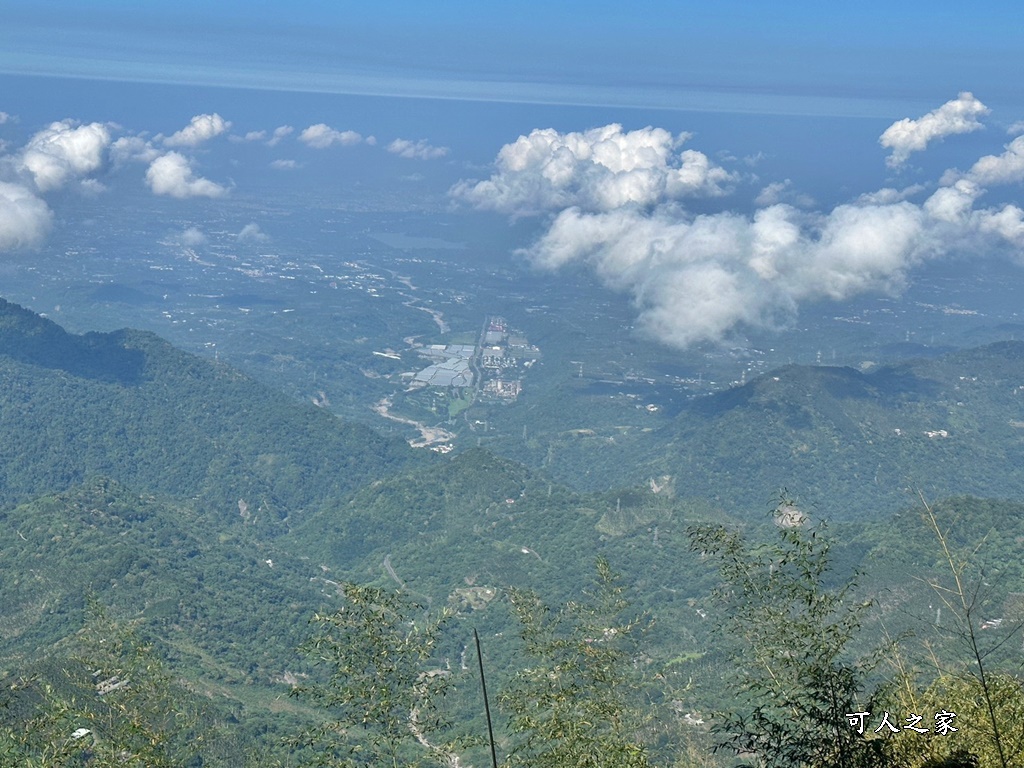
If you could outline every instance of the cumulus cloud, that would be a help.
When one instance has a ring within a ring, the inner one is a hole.
[[[98,196],[107,190],[106,185],[94,178],[80,180],[78,187],[78,191],[85,196],[92,197]]]
[[[0,251],[10,250],[27,247],[36,247],[40,245],[51,227],[53,215],[46,203],[27,188],[21,185],[0,181]]]
[[[689,134],[674,136],[664,129],[648,127],[626,133],[618,123],[582,132],[560,133],[553,129],[537,129],[500,149],[496,162],[496,171],[488,180],[459,182],[450,190],[453,196],[480,208],[516,215],[529,215],[576,206],[589,211],[608,211],[626,205],[649,206],[663,200],[693,197],[717,197],[727,194],[737,179],[736,175],[715,164],[703,153],[693,150],[678,151]]]
[[[269,240],[269,236],[264,233],[256,222],[251,222],[243,227],[241,231],[237,234],[237,240],[244,242],[265,242]]]
[[[171,196],[179,199],[194,197],[219,197],[227,194],[227,189],[207,179],[195,176],[189,160],[178,152],[170,152],[154,159],[146,172],[146,181],[154,194]]]
[[[195,115],[187,126],[163,140],[164,145],[171,147],[195,147],[210,139],[215,137],[227,131],[231,125],[230,121],[225,121],[218,113]]]
[[[266,130],[260,130],[250,131],[241,136],[232,135],[228,138],[234,142],[261,142],[270,147],[275,146],[295,130],[292,126],[284,125],[277,128],[269,134]]]
[[[301,132],[298,139],[309,146],[316,149],[326,149],[336,144],[344,146],[354,145],[363,141],[362,135],[352,130],[338,131],[324,124],[320,123],[308,127]]]
[[[0,111],[0,125],[2,125],[15,120],[14,116],[4,111]]]
[[[916,120],[908,118],[895,122],[885,130],[878,141],[883,147],[893,150],[885,162],[891,167],[900,167],[913,152],[924,150],[930,142],[950,135],[972,132],[983,128],[979,118],[988,114],[990,110],[969,92],[961,92],[957,99],[949,101],[937,109]]]
[[[387,151],[404,158],[425,160],[438,158],[446,156],[450,151],[448,147],[440,147],[432,146],[425,140],[413,141],[399,138],[388,144]]]
[[[612,126],[574,135],[538,130],[501,149],[489,181],[461,182],[450,194],[481,209],[504,212],[512,216],[543,214],[551,216],[543,232],[530,246],[517,252],[538,268],[552,272],[573,264],[587,265],[608,286],[629,296],[637,310],[637,328],[666,344],[684,348],[699,342],[718,342],[754,327],[780,328],[792,322],[802,303],[824,299],[843,300],[867,291],[895,293],[903,289],[914,266],[954,253],[985,253],[997,249],[1024,249],[1024,210],[1014,205],[978,207],[988,184],[1024,180],[1024,138],[1007,146],[1005,154],[979,160],[971,171],[942,182],[927,195],[925,186],[881,189],[825,211],[803,210],[789,180],[766,185],[758,196],[759,209],[750,214],[731,211],[697,214],[684,207],[686,194],[718,197],[735,178],[709,163],[688,160],[678,146],[684,141],[654,127],[630,134]],[[921,119],[930,138],[945,134]],[[941,116],[951,111],[947,105],[931,114]]]
[[[37,188],[43,193],[63,186],[68,180],[95,172],[102,167],[105,151],[111,140],[110,132],[106,125],[98,123],[78,126],[71,119],[52,123],[49,127],[33,135],[23,150],[20,161],[21,168],[31,176]]]
[[[288,136],[294,132],[294,128],[288,124],[275,128],[270,138],[266,142],[267,146],[275,146]]]
[[[857,199],[857,202],[863,205],[880,204],[890,204],[905,200],[925,190],[924,185],[916,184],[902,189],[888,188],[883,188],[874,192],[861,194]]]
[[[20,176],[22,182],[0,181],[0,251],[39,246],[52,226],[53,214],[39,194],[55,190],[77,180],[82,194],[96,194],[106,189],[99,181],[86,177],[102,168],[111,138],[109,126],[99,123],[80,125],[70,119],[51,124],[31,137],[19,153],[3,160],[5,175]],[[14,119],[5,112],[2,123]]]
[[[121,166],[131,162],[137,162],[150,163],[160,155],[160,151],[153,147],[152,143],[139,136],[125,136],[117,139],[110,146],[109,154],[115,166]]]
[[[846,204],[822,214],[809,214],[784,204],[771,205],[749,217],[729,212],[691,217],[672,205],[648,212],[631,207],[604,212],[585,212],[573,207],[560,212],[542,237],[522,253],[540,268],[554,270],[571,263],[588,263],[608,286],[630,294],[639,312],[638,327],[670,346],[686,347],[697,342],[721,340],[742,325],[773,327],[790,321],[801,302],[821,298],[841,300],[866,291],[894,292],[903,287],[909,270],[923,261],[983,242],[1009,241],[1018,244],[1024,239],[1021,211],[1010,205],[1000,210],[973,210],[979,189],[965,181],[960,187],[940,188],[921,206],[904,201],[881,204]]]
[[[759,165],[768,158],[768,155],[762,151],[759,151],[753,154],[743,157],[743,163],[751,168],[757,167]]]
[[[965,177],[981,185],[994,185],[1014,183],[1024,180],[1024,136],[1019,136],[1006,146],[1003,154],[985,156],[977,160]]]
[[[294,170],[301,166],[296,161],[291,159],[278,159],[270,162],[270,167],[277,170]]]

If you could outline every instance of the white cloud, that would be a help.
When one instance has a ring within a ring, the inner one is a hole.
[[[977,215],[977,225],[981,231],[994,234],[1014,244],[1019,248],[1024,246],[1024,211],[1015,205],[1006,205],[1001,210],[980,211]]]
[[[762,207],[751,215],[729,211],[699,215],[684,209],[681,189],[706,196],[718,196],[735,177],[714,178],[714,164],[686,158],[668,132],[650,128],[629,135],[613,126],[575,135],[537,130],[500,150],[496,171],[488,181],[459,183],[450,194],[477,207],[517,216],[551,212],[554,216],[533,244],[518,252],[538,268],[555,273],[570,264],[587,265],[608,286],[629,296],[636,308],[638,329],[666,344],[681,347],[724,340],[751,327],[779,327],[792,322],[802,303],[826,299],[839,301],[867,291],[895,293],[902,289],[916,265],[952,254],[985,254],[995,249],[1024,249],[1024,210],[1014,205],[979,208],[987,184],[1024,179],[1024,141],[1011,143],[1002,156],[981,159],[968,174],[958,174],[925,197],[923,185],[878,190],[827,211],[807,211],[783,201],[811,202],[795,194],[789,180],[767,184],[757,198]],[[925,198],[919,204],[910,200],[919,193]],[[932,139],[941,131],[929,129]]]
[[[808,214],[786,205],[772,205],[748,217],[729,212],[699,216],[687,215],[672,205],[647,212],[634,208],[588,213],[572,207],[559,213],[546,233],[523,253],[538,267],[551,270],[576,262],[587,263],[608,286],[629,294],[638,310],[638,327],[662,342],[679,347],[723,339],[743,325],[773,327],[791,320],[800,302],[823,298],[841,300],[866,291],[895,291],[902,287],[910,268],[946,252],[972,235],[1019,233],[1011,211],[999,217],[974,215],[947,203],[920,207],[904,201],[883,205],[841,205],[826,214]]]
[[[270,147],[275,146],[295,130],[292,126],[284,125],[277,128],[269,134],[266,130],[260,130],[248,131],[243,136],[233,135],[229,136],[229,140],[236,143],[252,142],[261,142]]]
[[[227,189],[207,179],[195,176],[188,159],[176,152],[170,152],[153,160],[146,173],[146,180],[154,194],[171,196],[179,199],[199,196],[208,197],[219,197],[227,194]]]
[[[20,161],[20,166],[30,174],[37,188],[44,192],[59,188],[72,178],[86,175],[97,171],[103,164],[104,151],[110,143],[111,136],[108,127],[99,123],[77,126],[71,119],[52,123],[49,127],[33,135],[23,150]]]
[[[974,203],[984,191],[973,183],[967,180],[961,180],[952,185],[940,187],[924,202],[923,207],[932,218],[942,222],[957,224],[965,223],[973,210]]]
[[[320,123],[308,127],[299,134],[299,140],[311,147],[317,149],[325,149],[337,144],[344,146],[359,144],[364,138],[358,133],[350,130],[338,131],[324,124]]]
[[[619,124],[584,131],[562,134],[553,129],[538,129],[501,148],[496,161],[497,171],[486,181],[461,181],[450,190],[452,195],[479,208],[522,216],[574,206],[590,211],[608,211],[627,204],[648,206],[664,199],[722,196],[729,191],[738,176],[713,163],[704,153],[692,150],[676,151],[689,135],[674,136],[664,129],[649,127],[625,133]]]
[[[781,182],[773,182],[763,188],[754,201],[755,205],[762,207],[776,204],[781,202],[786,191],[791,188],[792,183],[789,178]]]
[[[774,205],[759,211],[751,218],[727,212],[693,217],[670,205],[646,212],[633,208],[587,214],[573,207],[560,213],[546,233],[524,253],[538,267],[552,270],[573,262],[589,263],[607,285],[630,294],[639,312],[638,327],[667,344],[684,347],[700,341],[718,341],[744,324],[772,327],[791,319],[801,302],[824,298],[842,300],[867,291],[895,292],[903,287],[909,270],[922,262],[956,252],[980,252],[1006,241],[1019,247],[1024,243],[1024,212],[1014,206],[984,210],[972,207],[984,190],[964,180],[953,187],[940,188],[920,206],[904,201],[875,204],[842,205],[825,214],[806,214],[786,205]]]
[[[270,167],[277,170],[294,170],[301,166],[296,161],[291,159],[278,159],[270,162]]]
[[[26,187],[20,185],[0,181],[0,251],[26,247],[36,247],[40,245],[48,232],[52,223],[53,215],[46,203]]]
[[[89,178],[80,181],[78,185],[78,191],[84,195],[90,197],[94,197],[106,191],[107,187],[97,179]]]
[[[977,161],[966,175],[970,180],[983,185],[994,185],[1014,183],[1024,180],[1024,136],[1019,136],[1006,146],[1002,154],[997,156],[993,155],[984,156]]]
[[[0,111],[0,125],[15,121],[16,117],[6,112]]]
[[[229,129],[231,125],[230,121],[225,121],[218,113],[195,115],[187,126],[163,140],[164,145],[172,147],[195,147],[202,143],[223,133]]]
[[[431,145],[425,140],[413,141],[399,138],[388,144],[387,151],[404,158],[425,160],[438,158],[446,156],[450,151],[448,147],[436,147]]]
[[[207,237],[201,230],[194,226],[187,228],[176,236],[176,240],[181,244],[190,247],[195,247],[203,245],[207,242]]]
[[[139,162],[150,163],[160,155],[160,151],[153,147],[152,143],[139,136],[125,136],[117,139],[110,145],[110,156],[115,166],[119,166],[132,162]]]
[[[787,201],[799,207],[810,207],[815,203],[810,196],[796,192],[790,179],[786,179],[781,182],[773,182],[764,187],[754,200],[756,206],[763,207],[773,205]]]
[[[743,159],[744,164],[752,168],[756,167],[769,157],[764,151],[759,151],[751,155],[745,156]]]
[[[949,101],[937,109],[916,120],[905,118],[890,125],[879,138],[879,142],[883,147],[893,150],[885,162],[891,167],[898,167],[905,163],[911,153],[925,149],[929,142],[950,135],[976,131],[984,127],[978,118],[989,114],[990,110],[969,92],[961,92],[957,99]]]
[[[890,204],[907,199],[926,189],[922,184],[912,185],[900,190],[893,188],[883,188],[874,192],[861,194],[857,199],[857,202],[862,205],[883,204]]]
[[[264,233],[256,222],[251,222],[243,227],[241,231],[236,236],[239,241],[248,242],[265,242],[269,240],[269,236]]]
[[[294,132],[294,128],[288,124],[275,128],[270,138],[266,142],[267,146],[275,146],[286,137]]]

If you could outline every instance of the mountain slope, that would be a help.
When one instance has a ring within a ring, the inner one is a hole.
[[[645,453],[645,470],[672,475],[678,488],[687,495],[708,497],[732,509],[762,509],[771,489],[784,487],[830,516],[874,515],[914,503],[916,488],[933,498],[962,493],[1024,500],[1024,342],[1002,342],[929,360],[915,361],[864,371],[848,368],[789,366],[767,374],[745,385],[693,402],[668,429],[661,431]]]
[[[137,619],[175,669],[202,693],[249,703],[244,721],[273,724],[278,713],[308,717],[280,701],[290,681],[310,669],[295,652],[313,612],[338,607],[338,581],[351,580],[400,589],[425,605],[458,611],[437,651],[458,684],[475,695],[477,682],[466,659],[472,628],[480,628],[498,683],[524,664],[507,595],[509,587],[534,588],[553,604],[577,599],[593,582],[594,558],[603,554],[623,575],[627,598],[659,619],[645,638],[645,658],[667,667],[692,711],[706,711],[725,697],[712,622],[717,576],[690,546],[686,526],[695,522],[738,522],[755,538],[772,538],[761,512],[778,485],[825,499],[811,516],[867,510],[884,520],[884,506],[905,507],[893,478],[913,469],[929,484],[1011,497],[1024,489],[1017,467],[1024,420],[1024,345],[1002,344],[875,370],[791,366],[690,406],[637,465],[638,472],[675,477],[645,487],[596,493],[570,491],[536,472],[478,449],[447,457],[426,455],[268,391],[232,370],[179,352],[152,335],[130,331],[75,336],[16,306],[0,303],[0,490],[7,505],[0,513],[0,667],[17,676],[33,658],[55,657],[74,643],[87,598],[94,597],[119,619]],[[865,585],[888,610],[930,611],[930,591],[907,588],[941,572],[941,561],[922,536],[907,535],[913,512],[890,522],[837,524],[836,580],[861,567],[872,571]],[[983,564],[1000,591],[983,607],[998,619],[1010,596],[1024,589],[1019,555],[1021,504],[959,499],[935,508],[957,527],[950,541],[972,552],[984,543]]]
[[[181,352],[152,334],[128,330],[105,334],[70,335],[54,323],[0,299],[0,446],[0,503],[9,503],[64,489],[93,475],[109,476],[137,489],[190,499],[208,513],[276,524],[289,516],[341,498],[369,480],[429,458],[362,425],[341,422],[326,411],[298,404],[224,366]]]
[[[96,599],[118,617],[142,618],[175,657],[210,680],[267,684],[301,639],[305,617],[323,601],[324,583],[312,580],[316,566],[290,556],[246,527],[236,527],[234,535],[183,505],[132,491],[109,479],[98,478],[59,494],[43,496],[0,515],[0,569],[11,576],[0,583],[0,605],[6,606],[0,622],[0,664],[8,668],[79,631],[87,600]],[[241,638],[261,638],[256,643]]]

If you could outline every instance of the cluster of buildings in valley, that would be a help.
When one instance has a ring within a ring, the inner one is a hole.
[[[510,328],[502,317],[489,317],[484,325],[477,344],[430,345],[417,348],[418,353],[429,360],[430,364],[412,375],[413,386],[442,388],[471,389],[484,398],[502,401],[514,401],[522,391],[521,374],[535,363],[541,351],[529,343],[525,335]]]
[[[489,398],[507,401],[515,400],[521,392],[521,372],[532,367],[541,352],[537,347],[530,345],[525,335],[509,328],[503,318],[493,317],[488,319],[482,336],[480,348],[480,362],[483,379],[481,393]]]
[[[474,374],[471,364],[476,354],[476,346],[461,344],[429,345],[418,350],[419,354],[435,362],[413,375],[413,382],[434,387],[454,387],[459,388],[472,387],[474,383]]]

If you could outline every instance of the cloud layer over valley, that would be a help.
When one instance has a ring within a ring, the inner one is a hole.
[[[614,124],[577,133],[535,130],[500,149],[490,179],[458,182],[450,192],[456,200],[513,217],[544,216],[545,232],[519,253],[540,269],[554,272],[573,263],[589,266],[608,287],[629,294],[638,312],[638,328],[660,341],[677,347],[729,339],[749,327],[782,327],[792,322],[802,302],[824,299],[842,300],[867,291],[898,292],[905,285],[910,270],[923,262],[953,254],[974,255],[990,249],[1019,250],[1024,244],[1024,211],[1014,205],[976,207],[989,186],[1024,180],[1024,136],[1013,140],[1002,154],[980,158],[968,172],[947,171],[938,183],[872,192],[827,211],[809,212],[778,200],[788,181],[764,188],[752,214],[733,210],[696,214],[686,207],[690,200],[716,198],[721,208],[742,178],[697,151],[682,148],[689,137],[650,127],[628,132]],[[894,167],[941,137],[980,129],[989,109],[967,92],[918,120],[898,120],[883,133],[879,143],[893,151],[886,163]]]
[[[939,142],[948,141],[943,157],[960,146],[950,137],[983,131],[992,110],[967,91],[934,109],[872,129],[861,146],[843,145],[853,155],[873,153],[879,176],[832,207],[816,205],[787,164],[773,179],[761,163],[744,162],[724,146],[719,154],[697,147],[694,135],[652,126],[628,129],[617,123],[575,131],[534,128],[500,148],[488,172],[450,184],[468,164],[466,147],[418,138],[375,139],[359,122],[363,132],[275,113],[265,125],[239,130],[217,112],[202,113],[163,127],[167,133],[130,130],[111,122],[63,120],[21,128],[19,119],[6,117],[0,160],[0,252],[41,247],[62,210],[76,195],[94,200],[114,190],[158,196],[170,211],[180,200],[226,198],[264,172],[270,192],[307,182],[321,184],[323,198],[362,183],[350,170],[376,175],[368,190],[398,179],[412,161],[433,161],[419,180],[439,178],[455,203],[515,219],[531,217],[541,223],[540,233],[515,252],[554,277],[571,266],[592,270],[607,286],[626,295],[635,307],[638,330],[680,349],[697,343],[739,340],[750,328],[785,328],[808,302],[846,299],[867,292],[899,293],[907,284],[915,267],[945,257],[1019,252],[1024,243],[1024,210],[988,191],[1024,182],[1024,135],[1012,134],[966,157],[958,168],[939,169],[930,180],[908,162]],[[237,242],[266,243],[266,236],[248,209],[235,228]],[[841,177],[847,158],[820,170]],[[200,211],[202,206],[182,205],[176,211]],[[287,236],[275,229],[275,244]]]
[[[0,138],[0,252],[37,248],[44,244],[56,217],[50,205],[56,204],[58,191],[69,190],[91,198],[109,191],[108,186],[136,185],[156,196],[175,200],[222,198],[230,195],[236,184],[206,177],[203,166],[209,164],[224,168],[226,162],[236,166],[259,155],[258,167],[293,172],[335,161],[321,159],[314,163],[276,155],[281,151],[310,153],[324,158],[322,150],[363,146],[411,160],[434,160],[448,156],[451,148],[432,144],[429,140],[396,138],[378,148],[376,137],[316,121],[301,131],[286,123],[273,128],[232,133],[233,123],[216,112],[194,114],[183,126],[168,133],[130,130],[113,122],[80,122],[70,118],[50,123],[23,138],[20,147],[5,137]],[[261,242],[265,237],[254,223],[240,232],[241,241]],[[0,111],[0,125],[8,129],[21,122],[16,115]],[[246,155],[227,148],[257,147]],[[230,154],[243,154],[242,160]]]

